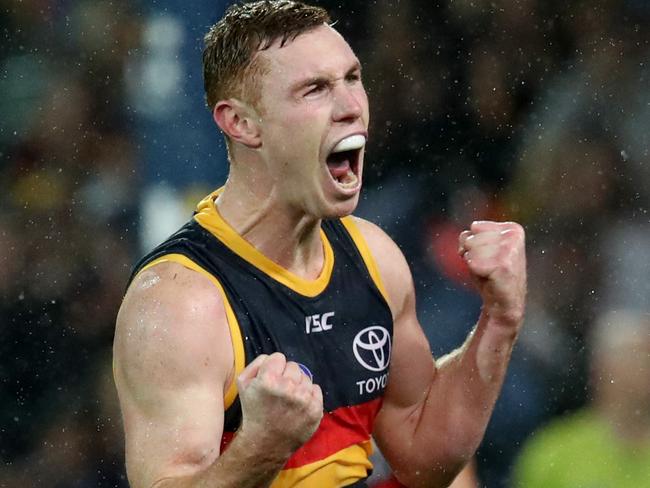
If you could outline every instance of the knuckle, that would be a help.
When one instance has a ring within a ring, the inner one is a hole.
[[[266,392],[272,390],[274,385],[273,384],[270,378],[266,376],[258,376],[254,381],[255,385],[262,391]]]
[[[278,385],[282,390],[284,392],[289,394],[295,391],[296,387],[298,386],[296,382],[290,377],[284,376],[280,378],[279,377]]]
[[[524,234],[525,232],[525,231],[522,225],[516,222],[510,222],[510,223],[515,231],[520,234]]]
[[[280,352],[273,352],[269,357],[276,361],[281,361],[285,363],[286,363],[286,358],[284,354]]]
[[[284,355],[280,353],[273,353],[267,357],[262,366],[261,365],[261,370],[268,372],[273,372],[273,374],[277,374],[281,372],[285,365],[286,361]]]
[[[510,250],[514,251],[518,251],[522,246],[523,241],[522,236],[515,233],[511,231],[503,234],[501,243],[503,246],[507,246]]]
[[[510,221],[506,223],[508,226],[509,230],[511,230],[513,234],[517,236],[518,237],[524,237],[525,235],[525,231],[522,225],[516,222]]]
[[[316,398],[315,399],[321,406],[323,403],[323,395],[321,389],[316,384],[317,388],[317,389],[313,391],[312,398]]]
[[[322,409],[319,408],[314,410],[312,414],[312,418],[315,424],[318,424],[321,420],[323,417],[323,413]]]
[[[323,404],[322,399],[318,397],[316,398],[315,399],[312,395],[309,400],[308,402],[309,408],[318,413],[322,413],[323,408]]]
[[[293,361],[287,361],[285,367],[285,372],[288,373],[294,373],[301,370],[300,369],[299,364]]]
[[[298,398],[303,399],[307,399],[311,396],[311,391],[308,385],[304,383],[300,383],[296,388],[295,390],[295,394]]]

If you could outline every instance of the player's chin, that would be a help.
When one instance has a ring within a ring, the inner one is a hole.
[[[325,217],[329,219],[341,218],[352,214],[355,210],[358,204],[359,198],[359,193],[357,193],[349,197],[344,200],[340,200],[335,202],[329,202]]]

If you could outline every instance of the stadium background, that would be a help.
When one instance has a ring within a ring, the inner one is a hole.
[[[509,487],[509,471],[522,443],[538,425],[589,402],[586,337],[596,317],[608,310],[628,307],[648,312],[650,163],[649,157],[650,97],[648,70],[650,4],[642,0],[566,1],[519,0],[375,1],[313,1],[329,9],[364,64],[364,79],[371,99],[372,123],[365,173],[366,190],[358,213],[382,225],[402,247],[412,265],[418,289],[420,318],[437,356],[460,344],[478,313],[479,303],[454,255],[456,233],[473,218],[517,218],[527,229],[530,285],[528,315],[501,398],[476,459],[483,486]],[[200,56],[202,35],[224,10],[224,1],[4,0],[0,2],[0,188],[0,487],[126,487],[120,417],[111,376],[111,348],[115,318],[130,268],[141,251],[164,237],[189,215],[193,201],[224,181],[227,170],[223,143],[203,104]]]

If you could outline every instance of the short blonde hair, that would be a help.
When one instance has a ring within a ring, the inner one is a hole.
[[[203,53],[203,75],[207,104],[212,111],[218,101],[231,97],[256,105],[260,95],[259,78],[264,72],[264,65],[255,59],[258,51],[267,49],[278,39],[282,45],[300,34],[331,21],[329,15],[325,9],[289,0],[270,1],[266,0],[234,5],[228,8],[221,20],[212,26],[204,38],[205,46]]]

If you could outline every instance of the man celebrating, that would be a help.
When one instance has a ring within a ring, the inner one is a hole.
[[[361,186],[369,112],[358,60],[345,40],[332,28],[326,11],[289,0],[255,2],[231,7],[206,36],[204,75],[208,103],[228,145],[231,165],[227,184],[201,201],[192,220],[137,264],[118,317],[114,349],[116,380],[125,424],[127,468],[132,487],[155,487],[362,486],[372,467],[369,458],[373,436],[401,482],[409,486],[447,486],[478,447],[496,399],[523,316],[526,284],[523,229],[515,223],[475,222],[459,237],[459,251],[469,266],[484,302],[479,322],[462,347],[435,363],[416,317],[414,290],[408,265],[396,245],[375,225],[350,216],[357,204]]]

